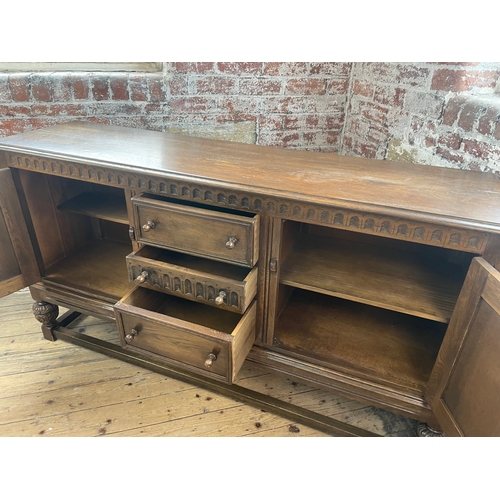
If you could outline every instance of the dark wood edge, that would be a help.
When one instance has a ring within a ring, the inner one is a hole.
[[[446,387],[457,358],[468,335],[470,326],[473,322],[489,275],[494,268],[483,259],[476,257],[472,261],[446,333],[428,382],[425,396],[429,402],[432,409],[437,413],[437,406],[441,400],[441,396]]]
[[[97,169],[106,173],[113,173],[114,177],[123,169],[123,175],[144,179],[144,184],[163,182],[184,183],[192,188],[218,190],[225,193],[227,198],[229,192],[237,192],[246,197],[253,198],[262,198],[262,207],[266,206],[269,202],[274,205],[289,204],[291,209],[290,199],[305,209],[310,208],[319,211],[325,209],[352,212],[359,216],[367,215],[391,219],[393,223],[410,223],[429,224],[443,230],[447,228],[456,228],[462,231],[472,231],[484,240],[486,233],[500,233],[500,225],[472,219],[458,219],[453,215],[425,213],[401,207],[390,207],[340,199],[329,199],[321,197],[309,197],[293,192],[284,193],[280,190],[260,188],[253,188],[250,192],[247,186],[219,181],[204,177],[191,176],[175,173],[171,171],[162,173],[124,165],[110,164],[106,162],[94,162],[88,159],[81,159],[38,152],[22,148],[0,147],[5,153],[8,166],[18,169],[45,173],[51,175],[74,178],[90,182],[137,190],[137,194],[144,192],[157,192],[156,190],[134,185],[118,184],[115,180],[109,181],[87,176],[83,178],[76,174],[64,173],[48,170],[39,170],[17,162],[9,163],[9,153],[31,159],[52,160],[86,168]],[[369,234],[375,234],[385,237],[414,241],[420,243],[435,244],[431,241],[402,237],[393,234],[360,230]],[[309,220],[302,216],[297,218],[286,213],[289,219],[328,225],[317,219]],[[266,210],[256,210],[238,206],[227,206],[239,210],[262,213],[270,211]],[[185,199],[182,195],[158,192],[158,194],[174,199]],[[215,201],[196,200],[205,205],[226,206]],[[474,252],[452,244],[449,248],[459,249]],[[357,230],[349,225],[349,230]]]
[[[38,282],[30,286],[30,292],[33,299],[37,301],[45,301],[72,310],[78,310],[83,313],[105,319],[115,320],[115,316],[113,306],[117,300],[108,300],[107,304],[104,300],[99,300],[83,295],[78,295],[63,289],[58,290],[56,286],[55,289],[45,287],[47,283]]]
[[[114,344],[76,332],[65,327],[70,323],[71,314],[79,314],[70,312],[61,317],[58,327],[53,330],[57,339],[63,340],[150,370],[203,388],[290,420],[336,437],[381,437],[371,432],[338,421],[334,419],[300,407],[236,385],[229,385],[215,381],[208,380],[203,377],[175,368],[167,366],[156,360],[151,359],[136,352],[132,353]]]
[[[431,409],[421,396],[412,395],[374,383],[370,383],[359,378],[350,376],[308,363],[271,350],[254,345],[246,360],[262,365],[268,370],[274,371],[294,378],[312,386],[328,390],[334,389],[336,393],[349,399],[358,401],[394,412],[407,417],[429,423],[434,422],[434,418]]]
[[[1,181],[2,185],[0,186],[1,208],[3,212],[3,216],[8,235],[11,241],[13,251],[16,259],[23,279],[23,283],[20,288],[31,285],[40,279],[42,269],[39,251],[26,202],[22,188],[18,179],[19,171],[6,168],[3,161],[0,159]]]
[[[80,316],[84,314],[77,311],[69,310],[59,317],[57,320],[58,327],[65,327],[72,323],[74,321]]]
[[[11,154],[71,163],[84,166],[115,171],[123,170],[125,174],[138,175],[153,179],[166,179],[175,182],[194,183],[216,189],[236,191],[253,195],[272,197],[278,201],[293,199],[300,203],[314,204],[323,207],[335,206],[341,209],[377,214],[398,219],[402,218],[421,222],[465,229],[500,233],[500,225],[471,219],[458,219],[453,215],[424,213],[412,209],[379,205],[374,203],[366,203],[341,199],[333,200],[318,196],[314,197],[309,197],[300,193],[284,191],[278,188],[252,187],[250,192],[247,185],[241,185],[205,177],[171,171],[161,172],[135,166],[115,163],[48,151],[41,151],[27,147],[20,147],[0,143],[0,151],[4,152],[6,157]],[[12,167],[34,171],[34,169],[21,165],[8,164]],[[61,176],[60,173],[49,171],[43,172],[52,175]],[[89,182],[100,182],[93,179],[85,179]]]

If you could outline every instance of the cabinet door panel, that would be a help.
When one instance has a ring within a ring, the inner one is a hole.
[[[0,298],[31,284],[40,278],[39,270],[27,227],[11,174],[10,169],[0,169]]]
[[[482,259],[477,257],[472,263],[461,294],[458,301],[429,383],[428,401],[445,434],[453,436],[500,436],[500,364],[500,273]]]

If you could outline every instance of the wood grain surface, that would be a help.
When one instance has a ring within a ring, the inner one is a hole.
[[[459,266],[446,260],[446,255],[436,255],[432,248],[428,253],[425,248],[420,248],[420,253],[413,250],[375,246],[312,235],[301,235],[293,249],[281,265],[281,283],[344,298],[445,323],[449,321],[466,274]]]
[[[98,218],[128,225],[129,223],[125,199],[122,192],[122,196],[106,196],[98,193],[84,192],[77,196],[70,199],[58,206],[58,209],[71,212]]]
[[[275,346],[314,362],[346,371],[359,377],[377,382],[383,381],[390,386],[397,387],[422,397],[444,334],[444,325],[434,322],[303,290],[295,290],[278,320],[275,333],[276,339]]]
[[[233,189],[248,190],[265,195],[291,197],[300,201],[324,203],[326,199],[345,207],[374,208],[382,213],[394,208],[413,213],[432,214],[447,218],[473,221],[479,228],[486,222],[500,229],[500,182],[494,174],[437,167],[299,151],[205,139],[151,131],[81,122],[72,122],[38,130],[0,140],[0,149],[13,152],[38,153],[50,158],[121,168],[125,171],[165,175],[172,178],[198,180],[210,185],[229,186]]]
[[[286,419],[194,386],[62,341],[48,342],[43,340],[38,323],[30,312],[32,300],[28,291],[24,290],[0,300],[0,316],[4,327],[0,332],[0,436],[26,436],[30,437],[71,436],[104,437],[117,436],[186,437],[217,436],[240,437],[327,437],[323,433]],[[416,423],[412,420],[322,391],[292,379],[267,372],[252,363],[246,363],[241,371],[238,384],[321,413],[384,436],[415,436]],[[84,316],[73,324],[73,329],[119,343],[118,332],[114,323]]]

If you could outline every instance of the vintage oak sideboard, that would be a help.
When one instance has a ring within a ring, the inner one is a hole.
[[[422,421],[447,435],[500,436],[500,273],[500,180],[493,174],[281,149],[74,121],[0,140],[0,169],[1,296],[29,285],[35,303],[33,309],[46,338],[53,341],[64,322],[58,317],[58,306],[116,320],[121,340],[110,352],[127,353],[219,383],[234,384],[246,359],[314,385]]]

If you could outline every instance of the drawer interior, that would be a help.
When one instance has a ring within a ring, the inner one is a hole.
[[[255,214],[251,212],[246,212],[239,210],[234,209],[210,204],[210,205],[174,198],[166,198],[166,197],[149,193],[142,193],[138,198],[145,200],[155,200],[162,201],[174,204],[181,206],[192,207],[208,210],[219,213],[223,214],[227,214],[245,217],[250,218],[254,218]]]
[[[156,263],[160,263],[167,264],[189,269],[202,274],[207,274],[220,276],[230,280],[242,281],[248,276],[249,270],[245,268],[217,261],[202,258],[190,255],[150,246],[144,246],[132,255],[136,257],[144,259],[144,263],[152,266]]]
[[[192,323],[224,333],[228,334],[232,334],[241,319],[241,315],[225,310],[217,309],[204,304],[187,301],[182,298],[171,295],[163,294],[145,288],[139,287],[121,301],[121,304],[132,311],[142,310],[157,314],[150,318],[165,316]]]

